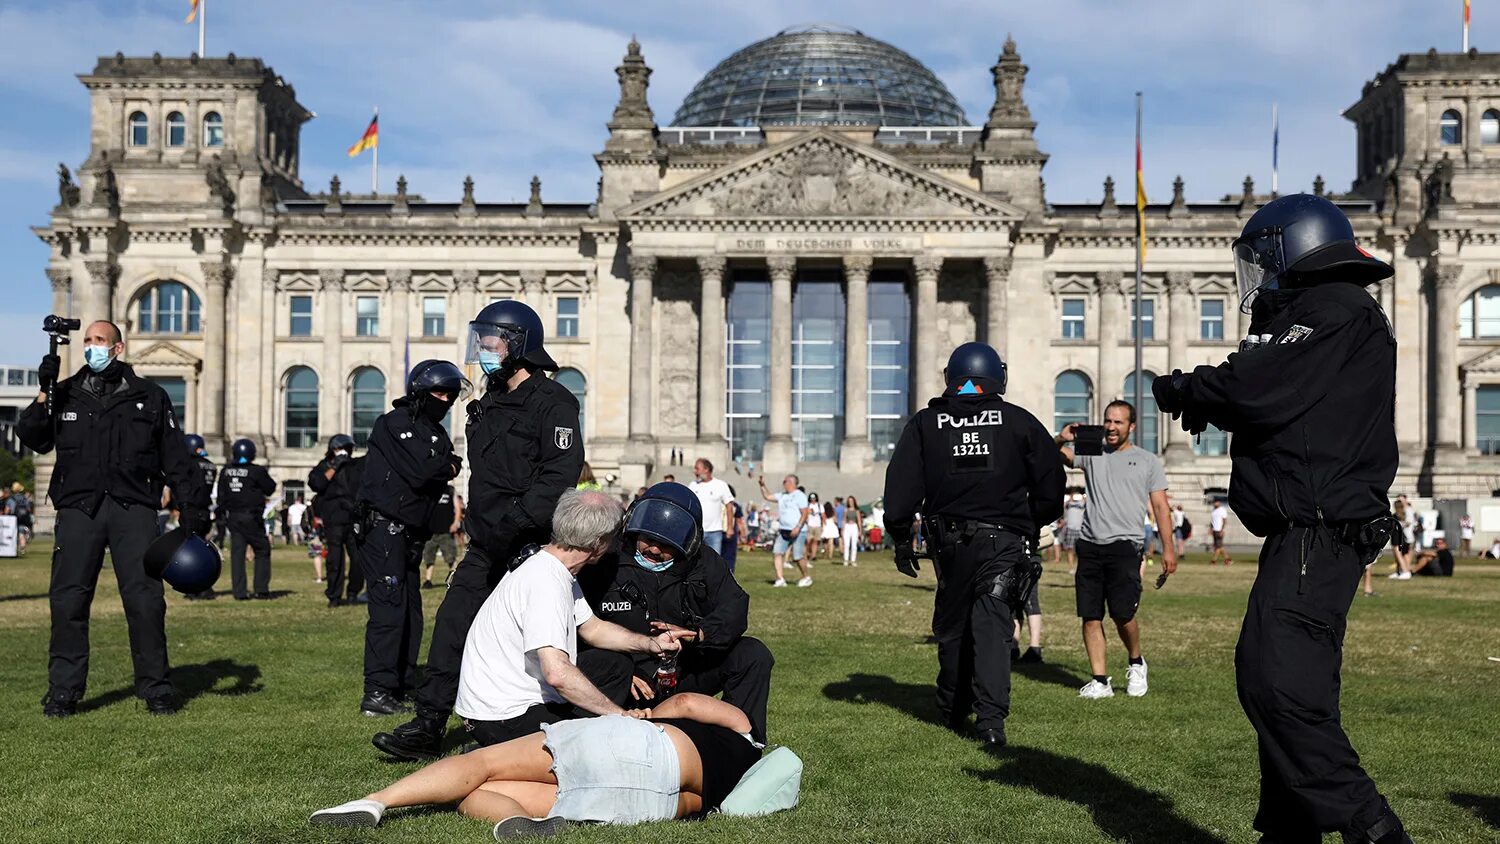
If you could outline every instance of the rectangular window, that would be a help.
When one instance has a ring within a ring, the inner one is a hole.
[[[1224,314],[1225,304],[1223,299],[1203,299],[1200,304],[1200,339],[1204,341],[1218,342],[1224,340]]]
[[[868,369],[868,433],[876,460],[888,460],[908,417],[910,384],[910,306],[904,272],[875,270],[869,284],[868,313],[869,360]]]
[[[8,386],[24,386],[26,371],[22,369],[10,369],[6,371]]]
[[[1061,338],[1067,340],[1085,340],[1085,300],[1081,298],[1066,298],[1061,301],[1061,312],[1062,316],[1061,331]]]
[[[1488,455],[1500,454],[1500,386],[1494,385],[1478,386],[1475,392],[1475,420],[1476,444],[1480,453]]]
[[[172,404],[175,415],[180,424],[187,425],[186,407],[187,387],[186,380],[181,377],[153,377],[147,379],[163,389]]]
[[[726,335],[726,430],[731,456],[735,461],[760,461],[768,434],[771,290],[763,272],[747,268],[735,273],[727,302]]]
[[[1194,438],[1193,450],[1196,455],[1203,456],[1225,456],[1228,452],[1228,434],[1210,424],[1201,434]]]
[[[312,295],[292,295],[290,299],[290,336],[312,336]]]
[[[444,297],[436,296],[428,296],[423,298],[423,337],[442,337],[446,331],[446,301]]]
[[[1140,337],[1143,341],[1154,341],[1154,300],[1143,298],[1140,302],[1140,314],[1135,313],[1135,301],[1132,297],[1132,315],[1130,339],[1134,342],[1139,325]]]
[[[39,383],[39,373],[35,370],[27,370],[27,386],[37,386]]]
[[[379,332],[379,298],[374,296],[358,296],[356,300],[356,335],[366,337],[377,336]]]
[[[564,296],[557,299],[557,315],[556,336],[560,338],[578,338],[580,301],[578,297]]]

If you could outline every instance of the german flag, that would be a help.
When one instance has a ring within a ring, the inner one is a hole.
[[[1142,151],[1138,124],[1137,128],[1136,149],[1136,194],[1138,251],[1143,260],[1146,250],[1146,235],[1145,218],[1148,201],[1144,185]]]
[[[200,0],[190,0],[190,13],[184,23],[192,23],[196,20],[199,10]]]
[[[360,139],[348,150],[348,157],[356,157],[366,149],[374,149],[378,147],[378,114],[372,120]]]

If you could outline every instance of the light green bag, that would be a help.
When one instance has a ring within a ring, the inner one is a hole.
[[[802,760],[787,747],[779,746],[772,749],[747,771],[729,795],[722,802],[719,811],[729,816],[759,816],[793,808],[798,804],[803,766]]]

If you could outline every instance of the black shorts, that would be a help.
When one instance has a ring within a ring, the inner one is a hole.
[[[1130,620],[1135,616],[1142,593],[1142,583],[1140,575],[1141,547],[1127,539],[1101,545],[1080,539],[1077,545],[1078,562],[1075,581],[1077,614],[1083,620],[1103,620],[1107,603],[1110,617],[1121,622]]]

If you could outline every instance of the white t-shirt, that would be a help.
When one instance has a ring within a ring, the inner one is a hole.
[[[1224,532],[1228,514],[1228,509],[1223,506],[1217,506],[1212,509],[1210,516],[1210,523],[1212,532]]]
[[[725,531],[724,518],[725,506],[733,500],[728,484],[720,478],[713,478],[707,481],[693,481],[688,487],[699,499],[703,513],[703,529],[704,533],[715,532]]]
[[[288,507],[289,524],[295,529],[300,529],[306,508],[306,504],[301,502],[295,502]]]
[[[541,550],[504,578],[481,607],[470,629],[464,648],[455,711],[462,717],[491,721],[513,719],[535,704],[565,702],[565,697],[545,682],[536,650],[545,646],[564,651],[572,664],[577,662],[577,628],[593,616],[576,579],[555,556]]]

